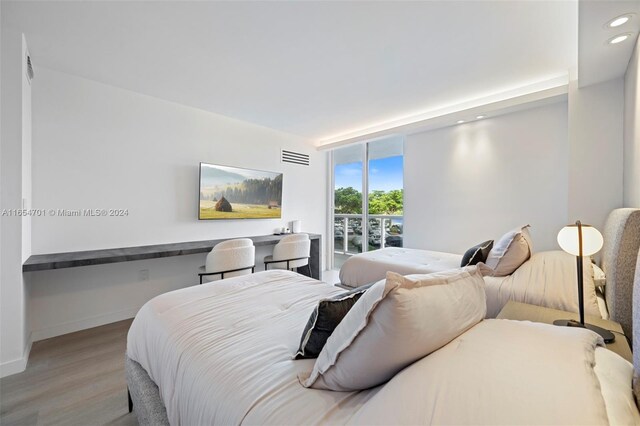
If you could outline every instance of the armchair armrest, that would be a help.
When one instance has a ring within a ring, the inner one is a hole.
[[[287,266],[287,269],[290,269],[290,262],[298,260],[309,259],[310,259],[310,256],[303,256],[305,257],[301,257],[286,259],[273,260],[273,259],[264,261],[265,269],[266,270],[268,270],[268,265],[271,264],[278,263],[282,263],[286,262]]]

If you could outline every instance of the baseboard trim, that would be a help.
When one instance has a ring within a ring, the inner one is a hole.
[[[136,307],[110,313],[68,322],[37,330],[32,331],[32,341],[36,342],[42,340],[87,329],[135,317],[140,308]]]
[[[31,333],[28,339],[27,344],[23,352],[23,354],[20,358],[2,363],[0,363],[0,378],[6,377],[15,374],[22,372],[26,369],[30,352],[32,347],[33,341],[33,333]]]

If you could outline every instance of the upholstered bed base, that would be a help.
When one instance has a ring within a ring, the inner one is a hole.
[[[158,386],[154,383],[141,365],[126,356],[125,363],[125,368],[130,400],[130,410],[132,404],[138,421],[141,426],[152,426],[169,425],[166,409],[163,403],[160,395]]]

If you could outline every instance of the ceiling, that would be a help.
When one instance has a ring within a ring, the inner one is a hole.
[[[25,34],[35,66],[46,67],[298,135],[315,142],[371,126],[562,76],[577,65],[578,4],[574,1],[525,1],[323,2],[303,1],[281,2],[8,2],[2,1],[3,25],[17,26]]]
[[[627,67],[640,26],[640,0],[632,1],[581,1],[579,9],[579,66],[578,71],[579,83],[581,87],[606,81],[624,74]],[[605,25],[618,16],[630,13],[635,13],[625,25],[615,28],[611,28]],[[613,45],[607,42],[616,35],[628,33],[634,34],[627,41]]]

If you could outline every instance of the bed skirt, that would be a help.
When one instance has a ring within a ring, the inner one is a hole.
[[[142,366],[125,355],[125,367],[127,384],[133,408],[139,423],[142,426],[150,426],[169,425],[166,409],[161,399],[158,386],[152,380]]]

